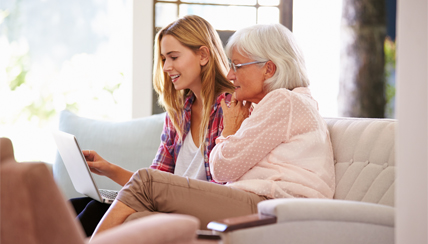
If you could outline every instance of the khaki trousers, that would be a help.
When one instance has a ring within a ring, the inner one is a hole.
[[[198,218],[201,223],[201,229],[206,229],[207,224],[211,221],[257,213],[257,203],[268,198],[223,185],[183,177],[153,169],[141,169],[135,172],[131,179],[119,193],[117,199],[129,207],[137,211],[136,215],[140,217],[157,213],[175,213],[192,215]]]

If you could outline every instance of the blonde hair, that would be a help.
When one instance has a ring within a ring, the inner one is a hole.
[[[205,140],[212,107],[218,95],[225,92],[232,93],[234,89],[233,85],[226,77],[228,70],[228,60],[223,49],[222,43],[216,31],[207,21],[200,17],[195,15],[189,15],[181,18],[173,22],[159,31],[155,38],[154,57],[153,83],[155,91],[159,94],[158,102],[167,112],[181,139],[184,132],[184,125],[183,108],[185,99],[190,93],[190,89],[180,90],[176,90],[169,76],[163,70],[164,61],[161,56],[160,44],[162,39],[165,35],[170,35],[177,39],[182,45],[188,47],[196,53],[201,46],[206,46],[209,50],[209,60],[207,64],[202,67],[200,76],[202,85],[201,95],[203,106],[203,114],[200,129],[200,143],[205,146]],[[201,152],[206,147],[203,146]]]
[[[256,61],[266,62],[270,60],[275,64],[277,68],[274,76],[264,81],[264,89],[269,92],[275,89],[282,88],[286,88],[292,90],[297,87],[306,87],[310,84],[307,73],[303,53],[297,43],[292,32],[280,24],[271,24],[263,25],[259,24],[245,28],[239,30],[232,35],[229,40],[226,47],[226,54],[230,57],[234,48],[242,55],[246,56]]]

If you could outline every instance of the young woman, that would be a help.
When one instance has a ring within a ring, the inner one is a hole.
[[[159,102],[167,112],[163,131],[161,137],[161,144],[150,168],[204,181],[211,181],[212,177],[209,168],[209,156],[215,144],[216,138],[220,136],[223,128],[223,120],[220,102],[224,99],[230,101],[234,88],[232,83],[227,80],[228,61],[223,49],[221,41],[216,31],[207,21],[198,16],[186,16],[175,21],[161,30],[156,37],[155,42],[153,82],[155,90],[159,95]],[[99,221],[110,206],[88,198],[79,198],[71,200],[88,237],[91,235]],[[129,181],[133,173],[119,166],[106,161],[94,151],[84,149],[83,153],[92,172],[97,174],[106,176],[123,186]]]
[[[194,216],[200,220],[202,229],[206,229],[208,223],[214,220],[257,213],[257,203],[266,199],[299,197],[310,198],[332,198],[334,194],[335,182],[333,153],[327,126],[318,111],[317,103],[310,94],[304,59],[302,54],[291,32],[279,23],[271,25],[258,25],[239,30],[229,40],[226,49],[231,61],[231,68],[227,77],[234,81],[235,91],[231,104],[221,103],[224,114],[224,129],[211,153],[210,160],[210,171],[215,181],[225,183],[226,185],[215,184],[191,179],[150,169],[141,169],[134,173],[131,179],[122,189],[95,231],[94,235],[103,231],[121,224],[136,215],[143,216],[157,212],[186,214]],[[252,103],[257,104],[249,117],[249,109]]]

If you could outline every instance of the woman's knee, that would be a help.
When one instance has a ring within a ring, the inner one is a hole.
[[[146,168],[139,170],[139,179],[140,181],[145,183],[150,182],[156,182],[167,183],[171,181],[171,177],[177,177],[176,175],[166,172],[154,169]]]

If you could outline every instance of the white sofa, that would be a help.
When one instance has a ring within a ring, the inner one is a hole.
[[[280,199],[264,201],[258,205],[260,219],[249,224],[250,226],[260,222],[265,224],[261,226],[249,227],[242,223],[242,218],[238,220],[215,221],[211,225],[211,229],[222,237],[224,243],[390,243],[394,243],[394,193],[395,171],[395,136],[396,120],[382,119],[326,118],[333,146],[336,172],[336,192],[333,200],[307,199]],[[96,150],[108,160],[131,170],[149,166],[159,145],[164,118],[164,114],[156,115],[121,123],[98,121],[79,117],[67,111],[61,113],[60,129],[76,135],[77,139],[83,148]],[[77,196],[59,156],[53,168],[55,178],[60,187],[68,198]],[[104,177],[95,177],[99,188],[121,188],[117,184]]]

